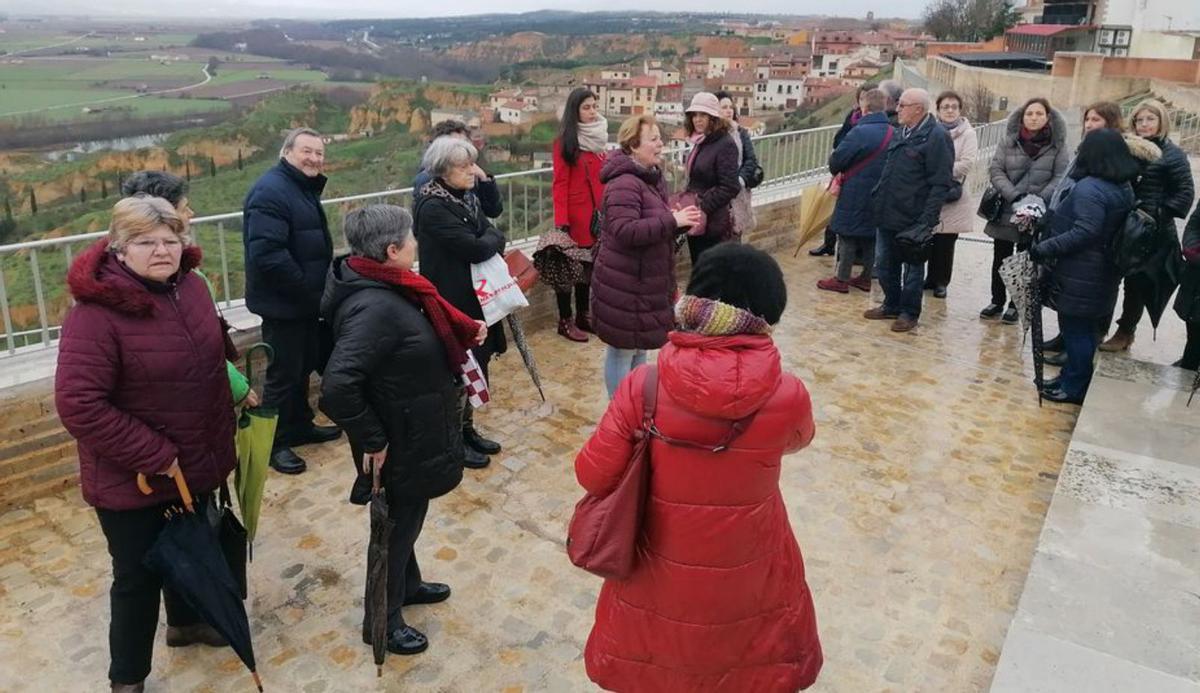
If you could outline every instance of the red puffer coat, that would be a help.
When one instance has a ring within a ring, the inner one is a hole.
[[[574,165],[569,165],[563,157],[560,141],[556,139],[552,145],[552,196],[555,228],[567,227],[572,240],[581,247],[590,247],[595,243],[591,231],[592,212],[602,203],[604,187],[599,177],[605,161],[605,155],[581,149]]]
[[[173,480],[158,475],[176,459],[193,493],[212,492],[236,465],[234,439],[236,422],[226,365],[225,339],[213,302],[203,280],[189,272],[201,262],[199,248],[186,248],[176,283],[155,284],[141,280],[107,249],[103,239],[75,259],[68,274],[68,287],[78,303],[66,317],[60,342],[55,387],[57,413],[65,427],[78,442],[83,500],[100,509],[127,510],[168,502],[179,497]],[[146,497],[136,487],[136,475],[143,472],[156,492]]]
[[[635,572],[626,581],[605,580],[596,609],[596,621],[586,646],[585,661],[589,677],[603,688],[623,693],[637,691],[692,691],[781,692],[806,688],[814,682],[823,663],[812,600],[804,578],[804,566],[779,487],[781,456],[807,446],[814,435],[811,400],[802,381],[781,371],[780,355],[768,336],[707,337],[674,331],[659,357],[660,387],[655,422],[664,435],[699,442],[718,442],[733,421],[758,412],[743,434],[723,453],[669,446],[657,438],[652,444],[651,478]],[[575,461],[577,478],[590,493],[603,494],[614,488],[627,463],[641,416],[644,367],[625,379],[600,424]]]

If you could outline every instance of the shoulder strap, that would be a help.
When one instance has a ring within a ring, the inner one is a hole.
[[[874,150],[865,158],[847,170],[843,176],[843,182],[859,172],[886,150],[893,136],[895,129],[889,124],[884,138],[880,146]]]
[[[747,416],[732,422],[725,435],[715,444],[698,443],[693,441],[667,436],[660,431],[653,420],[656,408],[658,385],[657,365],[649,365],[643,385],[643,428],[652,436],[672,446],[691,448],[717,453],[724,451],[745,431],[757,415],[758,411],[753,412]]]
[[[648,428],[653,428],[653,419],[656,409],[658,385],[657,364],[651,364],[646,367],[646,374],[643,385],[643,425]]]

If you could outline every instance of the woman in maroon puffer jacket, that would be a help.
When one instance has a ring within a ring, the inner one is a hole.
[[[78,443],[83,499],[95,508],[113,560],[110,636],[111,661],[109,675],[114,691],[140,691],[149,672],[161,591],[166,595],[168,646],[225,644],[223,640],[141,563],[164,524],[163,509],[179,500],[175,484],[168,476],[181,472],[201,504],[210,502],[211,494],[236,466],[234,409],[226,365],[225,338],[205,282],[190,271],[200,263],[200,249],[188,246],[185,223],[166,200],[141,196],[122,199],[114,208],[110,234],[76,258],[68,273],[68,286],[77,303],[66,318],[59,347],[55,391],[58,416]],[[153,492],[143,496],[136,483],[138,473],[146,475]]]
[[[662,347],[673,324],[673,300],[676,287],[674,238],[680,228],[699,222],[700,212],[695,206],[673,212],[669,207],[667,188],[662,174],[660,157],[663,147],[660,131],[653,116],[643,115],[630,118],[623,123],[618,134],[619,151],[610,154],[601,173],[605,188],[602,204],[604,221],[600,247],[596,257],[593,276],[591,310],[595,332],[607,346],[604,370],[605,383],[610,399],[623,378],[635,367],[646,361],[646,350]]]

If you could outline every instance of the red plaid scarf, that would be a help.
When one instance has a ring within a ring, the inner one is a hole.
[[[459,373],[467,359],[467,349],[473,345],[479,329],[477,322],[451,304],[439,294],[435,286],[426,278],[410,270],[395,268],[365,257],[353,256],[347,259],[348,266],[362,276],[396,287],[405,298],[422,308],[441,342],[452,370]]]

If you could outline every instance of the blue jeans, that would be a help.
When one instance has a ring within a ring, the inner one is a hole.
[[[895,314],[915,321],[919,318],[922,307],[924,272],[924,264],[901,263],[898,258],[895,246],[896,232],[878,229],[876,239],[876,274],[884,293],[883,310],[889,314]]]
[[[1060,390],[1073,397],[1082,398],[1085,394],[1092,378],[1094,357],[1099,344],[1099,338],[1096,332],[1096,319],[1059,314],[1059,325],[1067,360],[1061,371],[1060,378]]]
[[[606,346],[604,366],[604,377],[609,399],[611,400],[621,382],[634,368],[645,363],[647,359],[647,351],[640,349],[621,349],[611,346]]]

